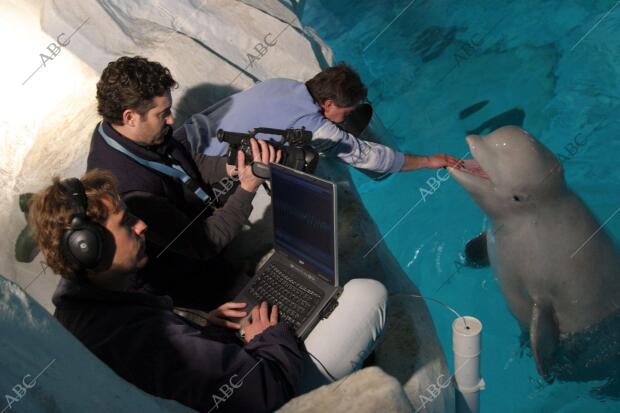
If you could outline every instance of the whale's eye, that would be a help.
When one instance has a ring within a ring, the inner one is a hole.
[[[517,202],[520,202],[521,200],[521,198],[517,195],[513,195],[513,200]]]

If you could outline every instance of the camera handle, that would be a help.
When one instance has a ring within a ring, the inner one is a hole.
[[[256,161],[251,164],[252,172],[254,175],[262,179],[268,180],[271,179],[270,167],[268,165],[261,162],[256,162]],[[262,185],[265,190],[270,197],[271,195],[271,191],[266,181]]]
[[[254,161],[251,165],[252,173],[256,176],[262,179],[269,179],[271,178],[270,169],[268,165],[264,163]]]

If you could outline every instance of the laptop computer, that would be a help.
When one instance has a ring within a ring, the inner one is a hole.
[[[339,285],[338,270],[337,225],[337,188],[335,183],[313,176],[279,164],[270,164],[273,216],[274,252],[234,300],[248,303],[247,310],[266,300],[270,305],[278,304],[279,322],[287,322],[294,328],[297,336],[304,340],[320,320],[328,317],[337,305],[342,289]]]

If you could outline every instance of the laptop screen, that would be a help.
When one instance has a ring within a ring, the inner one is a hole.
[[[274,222],[274,240],[276,247],[310,265],[319,273],[328,279],[330,283],[335,284],[335,209],[335,187],[333,183],[280,166],[271,164],[273,218]]]

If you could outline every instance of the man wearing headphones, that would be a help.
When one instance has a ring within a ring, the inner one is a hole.
[[[81,179],[54,180],[51,185],[34,196],[29,209],[29,218],[36,240],[50,267],[62,277],[53,298],[56,309],[54,316],[92,352],[122,377],[152,395],[175,400],[199,411],[256,412],[271,412],[299,393],[301,385],[307,390],[326,383],[325,374],[337,380],[357,369],[375,346],[384,326],[387,294],[385,288],[375,280],[353,280],[346,284],[338,306],[328,319],[323,320],[303,343],[299,342],[288,324],[278,321],[278,309],[263,303],[252,310],[250,319],[244,325],[245,335],[242,342],[234,333],[235,329],[215,326],[211,314],[205,327],[174,314],[171,298],[134,288],[133,277],[149,260],[145,247],[146,224],[128,211],[120,197],[114,177],[108,171],[92,170]],[[243,312],[221,309],[214,316],[245,316]],[[323,361],[324,372],[320,372],[308,357],[311,353]]]

